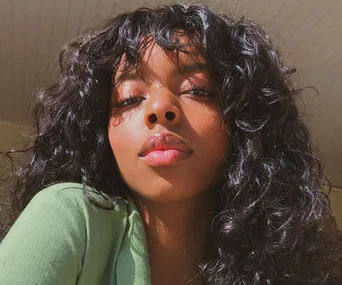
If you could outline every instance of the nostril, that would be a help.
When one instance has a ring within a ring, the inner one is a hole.
[[[171,121],[175,119],[175,115],[176,116],[174,112],[168,111],[167,113],[166,111],[165,117],[166,119]]]
[[[151,123],[155,123],[157,120],[157,118],[156,114],[150,114],[148,117],[148,121]]]

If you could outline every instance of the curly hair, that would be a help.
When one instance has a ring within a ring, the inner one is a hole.
[[[34,111],[37,132],[33,147],[33,155],[29,164],[20,171],[17,187],[12,196],[18,209],[23,209],[38,191],[52,184],[69,181],[77,182],[90,186],[113,197],[124,197],[128,195],[127,189],[118,169],[108,141],[107,128],[113,105],[112,91],[113,85],[112,79],[118,69],[121,58],[125,55],[127,72],[135,68],[144,50],[147,38],[151,39],[164,49],[185,52],[184,44],[179,39],[180,34],[185,35],[204,57],[211,76],[219,83],[223,122],[229,122],[230,146],[224,172],[218,185],[219,199],[216,206],[217,212],[212,223],[211,255],[200,267],[203,284],[221,285],[266,284],[335,284],[339,274],[342,255],[341,243],[327,197],[321,189],[326,182],[320,162],[314,153],[309,132],[299,115],[296,100],[301,91],[295,88],[291,76],[292,70],[285,66],[274,44],[259,26],[244,18],[240,19],[216,13],[203,4],[182,5],[178,4],[152,9],[142,8],[130,13],[125,13],[106,21],[102,26],[91,29],[71,40],[63,47],[59,58],[61,75],[58,82],[40,91]],[[84,196],[92,203],[96,203],[85,189]]]

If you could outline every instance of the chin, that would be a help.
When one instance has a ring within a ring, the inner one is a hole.
[[[166,181],[163,182],[159,181],[158,182],[148,183],[154,186],[148,188],[144,187],[139,187],[131,188],[134,196],[135,194],[144,200],[147,200],[151,202],[160,203],[179,203],[188,201],[196,198],[202,196],[206,192],[202,189],[188,185],[184,184],[182,186],[178,185],[178,187],[169,183]]]
[[[211,173],[200,171],[187,163],[181,163],[172,167],[159,167],[155,168],[147,167],[144,165],[134,171],[126,172],[121,172],[126,183],[132,192],[133,196],[139,197],[145,200],[162,203],[173,202],[183,202],[202,197],[208,190],[215,180],[213,177],[215,172]],[[132,179],[133,176],[136,179]]]

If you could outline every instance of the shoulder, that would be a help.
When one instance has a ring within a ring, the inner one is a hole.
[[[92,230],[101,231],[105,229],[108,231],[108,226],[114,222],[119,221],[125,218],[127,214],[127,202],[119,200],[115,201],[105,194],[90,187],[85,187],[81,184],[68,182],[66,183],[58,183],[47,187],[37,193],[24,210],[16,223],[25,220],[30,219],[35,219],[35,224],[49,220],[51,225],[55,223],[70,229],[77,230],[80,232],[88,232]],[[96,204],[92,203],[85,196],[85,192]]]
[[[86,226],[87,206],[83,197],[82,186],[81,184],[73,183],[59,183],[43,189],[34,196],[20,215],[12,227],[7,236],[13,235],[13,232],[31,233],[46,235],[50,232],[54,232],[57,226],[58,228],[58,235],[68,234],[72,232],[77,232],[78,240],[83,242],[85,241],[84,230]],[[50,238],[54,238],[53,234]]]
[[[34,196],[30,202],[27,207],[32,207],[32,205],[36,206],[42,206],[54,204],[58,204],[58,206],[62,206],[66,203],[70,204],[75,204],[82,203],[83,198],[82,185],[75,183],[59,183],[47,187],[41,190]]]
[[[101,231],[108,228],[109,225],[113,225],[113,222],[120,222],[115,224],[121,224],[121,220],[125,218],[128,214],[130,202],[119,198],[118,199],[114,199],[99,190],[78,183],[68,182],[63,183],[57,183],[46,188],[37,193],[27,207],[36,208],[42,208],[55,213],[54,217],[59,216],[58,213],[64,216],[70,216],[73,220],[77,219],[79,225],[84,225],[89,230],[92,228]]]
[[[72,183],[58,183],[42,190],[36,194],[21,214],[0,245],[0,268],[5,268],[6,275],[0,276],[0,284],[5,279],[7,284],[22,284],[16,271],[19,267],[23,271],[20,276],[24,276],[28,284],[33,284],[39,280],[39,284],[75,284],[77,278],[84,270],[88,272],[87,279],[92,279],[89,284],[97,284],[100,273],[91,273],[94,266],[99,266],[100,269],[105,267],[109,255],[114,255],[111,251],[113,243],[120,247],[119,242],[125,228],[125,216],[126,211],[123,206],[118,210],[106,210],[91,205],[84,197],[83,191],[88,190],[97,199],[109,202],[92,189],[83,189],[82,184]]]
[[[83,186],[82,184],[69,182],[61,183],[54,184],[43,189],[38,192],[33,198],[30,204],[34,203],[43,204],[51,202],[56,203],[70,202],[74,204],[80,204],[84,203],[85,199],[84,200]],[[86,190],[92,188],[88,187]]]
[[[105,193],[91,187],[83,185],[79,183],[69,182],[64,182],[62,183],[57,183],[47,187],[41,190],[35,195],[31,201],[28,206],[32,206],[33,203],[36,206],[42,206],[49,205],[53,204],[63,208],[69,209],[75,207],[79,210],[94,211],[105,211],[109,212],[112,210],[121,211],[126,209],[125,202],[119,199],[114,200]],[[90,203],[91,199],[94,203]],[[88,200],[86,197],[87,194]],[[97,208],[95,204],[98,206]]]

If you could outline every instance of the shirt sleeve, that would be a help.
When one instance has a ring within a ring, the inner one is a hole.
[[[68,189],[62,190],[52,186],[39,192],[31,201],[22,213],[0,245],[0,284],[13,285],[20,285],[44,284],[55,285],[59,284],[68,285],[75,285],[79,274],[82,268],[82,260],[84,252],[86,240],[86,224],[81,203],[82,197],[82,190],[72,192],[79,193],[71,196],[65,194]]]

